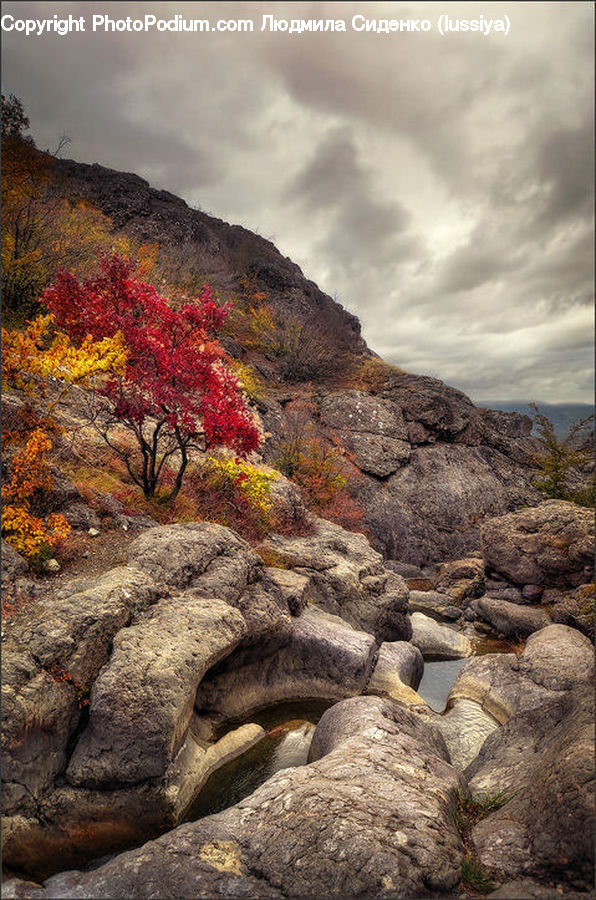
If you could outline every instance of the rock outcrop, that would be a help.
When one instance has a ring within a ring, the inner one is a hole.
[[[486,740],[478,756],[466,772],[472,794],[479,796],[502,793],[508,801],[473,828],[471,836],[481,863],[510,877],[532,877],[564,884],[583,891],[593,886],[594,866],[594,700],[591,685],[584,684],[555,698],[538,710],[530,709],[519,713]]]
[[[415,612],[410,616],[412,627],[412,642],[421,652],[425,659],[454,659],[470,657],[472,653],[472,646],[468,637],[462,633],[450,627],[442,625],[420,612]]]
[[[7,864],[40,876],[52,871],[60,854],[64,867],[148,838],[179,822],[211,770],[258,739],[263,732],[226,734],[217,741],[216,725],[281,700],[316,699],[337,700],[367,691],[377,660],[377,636],[407,636],[407,589],[402,579],[385,568],[364,537],[320,521],[309,564],[286,569],[267,568],[247,543],[225,527],[208,523],[179,524],[146,530],[128,547],[128,563],[95,579],[76,579],[47,590],[36,608],[11,619],[5,628],[3,653],[4,857]],[[386,675],[397,685],[420,680],[418,653],[410,644],[400,653],[395,651],[385,662]],[[350,613],[364,631],[306,602],[323,596]],[[301,539],[279,538],[297,550]]]
[[[175,897],[252,896],[264,897],[365,896],[423,896],[451,891],[459,882],[463,845],[450,812],[462,782],[447,761],[444,743],[415,714],[390,701],[365,697],[343,701],[324,714],[312,740],[309,766],[281,771],[240,804],[216,815],[180,827],[87,873],[69,872],[51,878],[37,897],[150,897],[167,891]],[[16,883],[8,883],[6,896],[18,896]]]
[[[280,561],[290,566],[297,572],[309,578],[309,595],[312,602],[326,611],[339,616],[355,627],[374,634],[379,641],[409,640],[411,627],[406,616],[408,589],[403,579],[392,571],[384,568],[381,555],[372,549],[368,541],[363,535],[347,531],[325,520],[317,519],[313,531],[304,537],[269,536],[264,543],[265,547],[276,554]]]
[[[593,580],[594,566],[594,520],[591,511],[575,504],[559,500],[548,500],[533,508],[524,509],[487,521],[482,528],[483,551],[486,569],[497,573],[514,584],[519,586],[534,585],[545,587],[574,587]]]

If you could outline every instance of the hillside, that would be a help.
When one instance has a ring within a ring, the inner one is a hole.
[[[405,372],[380,360],[364,343],[357,318],[324,293],[267,239],[188,207],[182,199],[152,187],[140,177],[70,160],[54,160],[36,152],[33,166],[51,168],[51,199],[79,212],[79,234],[98,233],[105,244],[125,241],[129,253],[145,254],[150,281],[180,304],[209,282],[220,302],[232,301],[233,306],[220,338],[263,422],[263,458],[309,492],[315,511],[344,525],[365,530],[375,547],[390,559],[418,566],[480,550],[479,527],[483,518],[540,501],[532,486],[530,420],[519,413],[481,409],[461,392],[433,378]],[[321,503],[317,480],[330,461],[337,471],[330,501]],[[75,259],[82,274],[93,262],[94,239],[86,255]]]

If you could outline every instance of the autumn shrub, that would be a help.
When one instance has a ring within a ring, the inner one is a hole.
[[[371,356],[360,359],[354,366],[346,381],[346,387],[377,394],[383,391],[391,377],[397,374],[402,374],[403,370],[386,362],[377,356]]]
[[[579,439],[594,423],[594,414],[580,421],[570,428],[566,437],[562,438],[557,435],[554,424],[549,418],[541,413],[535,404],[530,404],[534,414],[533,418],[539,449],[533,456],[532,460],[537,472],[534,482],[535,487],[545,498],[569,500],[584,506],[593,507],[594,501],[594,477],[592,473],[584,473],[584,469],[592,459],[592,445]]]
[[[2,487],[2,508],[1,519],[3,536],[14,549],[29,559],[36,559],[55,548],[70,533],[70,527],[62,515],[54,514],[44,517],[38,513],[42,492],[52,486],[52,480],[47,457],[52,445],[48,437],[40,428],[31,434],[23,448],[16,452],[12,459],[10,476]]]
[[[299,382],[325,382],[341,376],[345,377],[352,369],[354,361],[349,349],[344,347],[330,324],[322,319],[315,324],[301,319],[295,315],[290,315],[277,319],[276,326],[268,343],[269,350],[279,361],[280,373],[284,380]]]
[[[199,518],[217,522],[238,531],[250,541],[259,540],[275,528],[276,520],[271,487],[276,478],[275,474],[264,471],[238,458],[218,458],[210,457],[191,473],[185,485],[184,498],[191,501]]]
[[[284,474],[300,487],[309,509],[319,516],[335,522],[349,530],[360,530],[364,513],[354,497],[357,485],[356,480],[337,448],[320,438],[303,436],[281,443],[274,464]]]
[[[27,400],[19,410],[18,419],[3,435],[3,448],[11,451],[8,476],[2,488],[2,532],[7,541],[20,553],[32,560],[38,559],[54,550],[71,530],[62,515],[46,515],[43,506],[43,494],[51,488],[53,481],[48,459],[52,446],[50,435],[58,434],[60,429],[53,415],[55,403],[74,384],[87,384],[93,379],[122,367],[125,356],[119,334],[98,343],[86,336],[79,347],[75,347],[64,333],[55,330],[53,317],[47,314],[28,323],[23,331],[2,329],[2,374],[4,386],[20,390]],[[51,399],[47,388],[52,383]]]
[[[210,286],[204,286],[199,297],[174,309],[150,284],[138,280],[135,263],[114,255],[103,260],[100,276],[80,282],[71,273],[61,272],[53,285],[44,292],[43,300],[75,344],[80,345],[88,333],[96,341],[121,334],[127,352],[124,370],[111,372],[110,377],[93,389],[88,417],[107,445],[122,459],[133,482],[141,487],[147,499],[155,496],[159,485],[164,484],[169,471],[176,472],[169,496],[173,500],[179,493],[192,453],[223,445],[242,457],[259,446],[259,433],[236,377],[227,364],[226,354],[214,335],[225,320],[229,307],[216,305]]]

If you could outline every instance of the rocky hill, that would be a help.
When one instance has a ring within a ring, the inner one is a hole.
[[[168,256],[172,270],[208,281],[226,297],[236,295],[250,279],[252,295],[267,297],[268,304],[282,320],[300,322],[291,336],[296,354],[309,355],[313,333],[318,341],[313,365],[309,413],[309,432],[338,447],[349,469],[358,476],[355,492],[364,513],[363,523],[375,547],[391,559],[419,565],[479,550],[479,524],[484,516],[501,514],[524,504],[535,504],[540,499],[531,485],[529,462],[531,422],[522,414],[478,408],[462,393],[435,379],[382,366],[373,379],[351,378],[354,367],[375,359],[361,336],[358,320],[303,275],[300,268],[262,237],[188,207],[183,200],[167,192],[154,189],[139,176],[60,159],[55,163],[65,194],[86,198],[110,217],[116,227],[142,241],[158,242]],[[275,461],[291,434],[296,415],[296,379],[284,367],[284,346],[255,348],[240,338],[229,335],[223,339],[228,353],[248,364],[266,381],[269,389],[256,399],[269,438],[264,449],[266,459]],[[337,359],[338,366],[326,371],[322,360]]]

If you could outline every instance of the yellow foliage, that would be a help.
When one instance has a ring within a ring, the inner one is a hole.
[[[239,380],[239,385],[244,391],[249,399],[254,400],[262,399],[265,395],[266,391],[265,384],[262,378],[249,366],[237,360],[231,360],[231,366],[232,370]]]
[[[244,461],[230,458],[224,459],[218,459],[211,457],[206,462],[207,473],[213,487],[225,490],[226,485],[233,485],[252,508],[266,514],[272,509],[271,484],[277,478],[276,474],[264,472]]]
[[[78,348],[74,346],[66,334],[57,331],[50,337],[54,319],[52,315],[40,315],[26,326],[24,331],[9,331],[2,328],[2,375],[5,385],[25,391],[31,395],[43,393],[43,382],[51,378],[69,384],[81,384],[93,377],[108,372],[123,373],[127,353],[120,333],[95,343],[89,335]],[[44,349],[44,343],[50,344]]]

